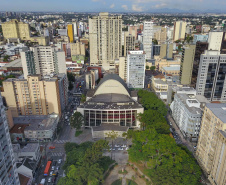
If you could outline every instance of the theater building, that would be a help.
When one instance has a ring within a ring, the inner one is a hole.
[[[88,91],[86,97],[86,101],[77,108],[77,111],[84,115],[84,127],[91,127],[92,131],[93,137],[102,138],[107,137],[106,133],[110,131],[118,132],[118,136],[122,137],[123,132],[127,132],[128,128],[135,128],[140,129],[140,123],[136,116],[140,113],[143,113],[144,109],[137,101],[137,92],[133,91],[130,91],[127,87],[126,83],[117,75],[113,74],[108,74],[102,79],[96,88]]]

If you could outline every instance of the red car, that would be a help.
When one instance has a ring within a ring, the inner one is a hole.
[[[50,146],[49,149],[55,149],[55,147],[54,146]]]

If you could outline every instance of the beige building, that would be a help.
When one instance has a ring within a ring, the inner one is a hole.
[[[120,16],[112,16],[105,12],[106,13],[100,13],[99,16],[94,16],[91,18],[89,18],[89,30],[90,52],[90,65],[93,66],[101,66],[104,70],[108,70],[111,68],[115,68],[115,59],[119,59],[122,53],[121,41],[122,35],[121,37],[122,31],[122,17]]]
[[[173,43],[163,43],[161,44],[160,53],[160,58],[164,59],[165,58],[169,58],[169,59],[173,58]]]
[[[226,147],[226,132],[221,130],[218,133],[217,143],[214,158],[212,168],[210,174],[208,178],[212,185],[225,185],[226,183]]]
[[[29,24],[22,22],[17,21],[19,20],[14,19],[12,20],[11,20],[2,24],[2,29],[4,38],[7,39],[14,38],[18,38],[22,40],[29,40],[30,38],[30,31]]]
[[[22,22],[19,21],[15,19],[14,19],[12,20],[11,20],[2,24],[3,35],[5,39],[12,39],[19,38],[21,40],[30,40],[32,42],[36,42],[40,45],[47,46],[49,42],[49,38],[47,37],[31,37],[30,35],[30,31],[29,24]]]
[[[125,82],[127,78],[127,58],[125,57],[120,57],[119,60],[119,75]]]
[[[3,82],[3,86],[4,92],[2,92],[2,96],[5,98],[7,106],[12,110],[12,116],[15,117],[19,115],[47,115],[53,113],[57,113],[60,117],[61,113],[61,109],[59,89],[58,80],[57,78],[53,78],[47,79],[42,80],[40,75],[35,75],[31,76],[28,76],[27,80],[23,79],[19,79],[9,78]]]
[[[205,108],[204,111],[202,118],[201,126],[197,148],[196,155],[199,162],[204,171],[208,174],[212,173],[213,177],[217,180],[221,180],[216,175],[216,168],[221,169],[217,167],[219,166],[217,165],[221,165],[216,163],[218,159],[216,158],[215,154],[215,152],[217,156],[220,151],[215,150],[218,148],[219,150],[220,144],[218,141],[218,134],[219,130],[221,130],[225,131],[226,129],[226,104],[214,103],[208,103]],[[213,167],[213,172],[210,171]],[[214,167],[213,166],[214,162],[215,163]],[[225,154],[224,152],[224,156],[225,158]]]
[[[180,59],[171,60],[167,59],[164,59],[163,57],[163,59],[158,56],[155,56],[155,65],[156,69],[162,69],[160,68],[172,65],[180,65],[181,61]]]
[[[159,44],[166,41],[167,39],[167,28],[163,27],[162,28],[154,33],[154,37],[158,42]]]
[[[185,46],[182,51],[181,65],[180,70],[180,80],[182,85],[190,85],[191,83],[193,67],[194,60],[195,54],[196,45],[187,45],[189,46]]]
[[[178,21],[174,23],[174,33],[173,40],[175,41],[179,40],[183,40],[185,38],[186,26],[186,22],[180,21]]]
[[[129,32],[124,32],[124,56],[127,56],[128,52],[128,51],[132,51],[135,50],[135,35],[130,34]]]
[[[81,42],[75,42],[77,43],[72,43],[70,44],[71,50],[71,56],[76,55],[84,55],[85,57],[85,44]]]

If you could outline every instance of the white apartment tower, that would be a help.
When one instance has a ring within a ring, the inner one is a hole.
[[[112,68],[115,68],[115,59],[119,59],[119,58],[122,53],[121,41],[122,35],[122,17],[120,16],[112,16],[105,12],[106,13],[100,13],[99,16],[94,16],[91,18],[89,18],[89,27],[90,59],[90,65],[93,66],[101,66],[104,70],[108,70]]]
[[[5,184],[10,185],[18,185],[20,184],[17,172],[16,171],[16,165],[13,152],[12,145],[10,137],[8,125],[6,116],[5,112],[5,108],[3,105],[1,94],[0,95],[0,183],[1,185]]]
[[[129,51],[127,57],[127,84],[128,88],[144,88],[145,70],[145,61],[146,63],[145,56],[145,52],[143,51]]]
[[[180,21],[178,21],[174,23],[174,32],[173,39],[174,41],[179,40],[181,40],[185,38],[186,26],[186,22]]]
[[[143,35],[143,49],[146,54],[146,59],[149,60],[151,59],[152,55],[152,46],[153,30],[153,22],[144,22]]]
[[[202,95],[206,97],[209,101],[219,101],[226,102],[226,78],[225,80],[226,74],[226,54],[220,54],[220,51],[214,51],[208,50],[203,54],[202,55],[201,54],[198,74],[196,87],[197,93],[198,95]]]
[[[208,50],[212,50],[219,51],[221,50],[221,46],[223,37],[223,32],[218,32],[214,31],[216,32],[209,32],[208,43]]]
[[[66,74],[66,66],[65,55],[64,51],[59,51],[58,52],[57,47],[47,46],[40,46],[36,47],[31,47],[29,51],[21,52],[21,58],[23,69],[24,74],[24,78],[27,78],[28,75],[39,74],[41,74],[41,76],[49,75],[54,73],[57,74],[61,73]]]

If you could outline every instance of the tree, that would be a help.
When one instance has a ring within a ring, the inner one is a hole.
[[[152,41],[154,45],[158,45],[158,41],[155,39],[152,40]]]
[[[112,148],[113,146],[113,141],[118,137],[118,133],[112,130],[111,132],[106,133],[107,137],[111,138],[112,142]],[[112,158],[112,149],[111,151],[111,160]]]
[[[185,40],[187,40],[185,41],[189,44],[193,39],[193,36],[187,35]]]
[[[150,69],[152,71],[153,71],[157,68],[155,66],[151,66]]]
[[[8,61],[10,57],[7,55],[5,55],[3,59],[4,62],[8,62]]]
[[[149,66],[146,66],[146,70],[149,70]]]
[[[71,127],[75,128],[79,130],[80,130],[82,125],[83,125],[84,121],[84,119],[83,115],[79,112],[75,112],[70,118],[70,123]]]
[[[69,72],[67,72],[67,75],[69,82],[75,82],[75,78],[73,74]]]
[[[83,93],[81,96],[81,101],[83,104],[86,100],[86,97]]]

